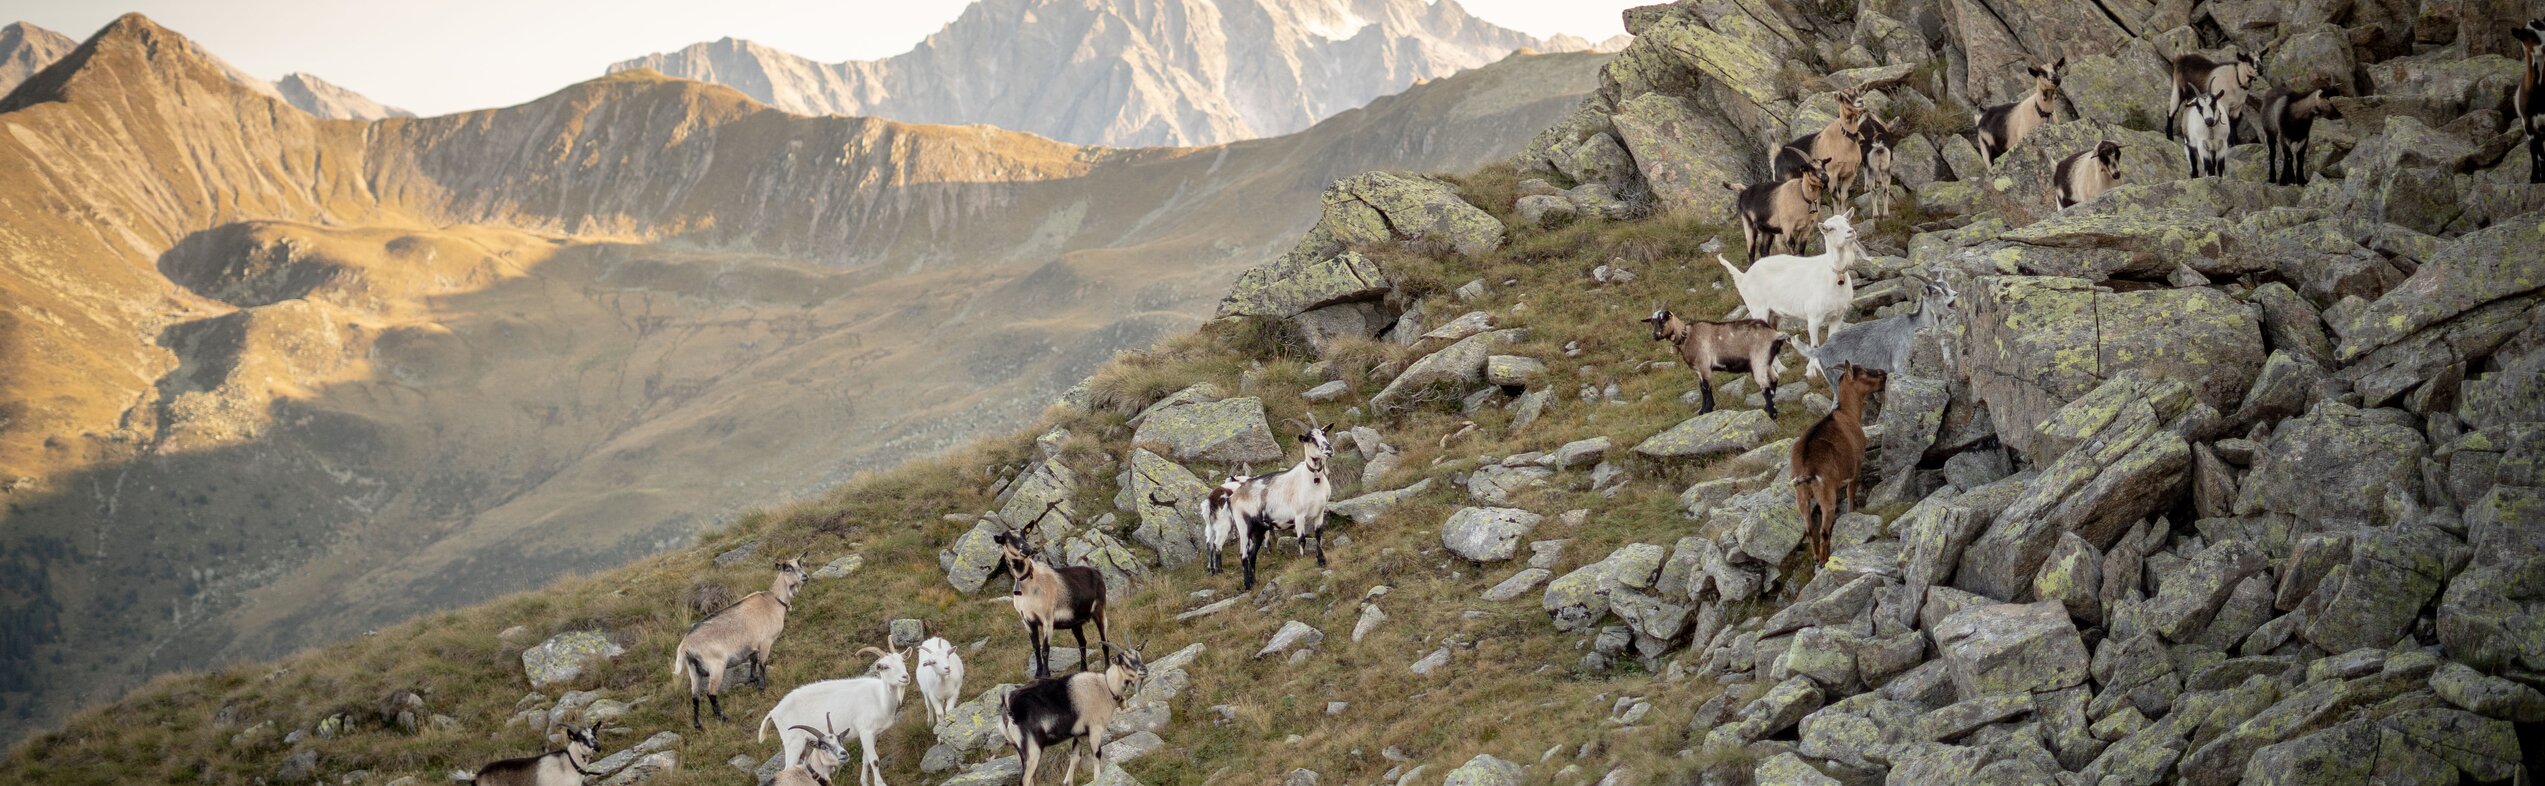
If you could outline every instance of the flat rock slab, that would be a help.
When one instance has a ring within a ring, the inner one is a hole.
[[[1698,458],[1747,451],[1774,430],[1774,422],[1759,410],[1716,410],[1687,420],[1645,440],[1633,449],[1636,453],[1657,458]]]
[[[1930,632],[1949,667],[1958,694],[1967,699],[1997,694],[2053,691],[2081,684],[2088,676],[2089,657],[2078,632],[2064,607],[2054,600],[2030,604],[1993,604],[1964,609],[1947,616]]]

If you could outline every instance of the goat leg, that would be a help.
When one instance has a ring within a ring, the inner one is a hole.
[[[1082,673],[1088,670],[1087,649],[1084,633],[1084,625],[1082,624],[1078,627],[1071,628],[1077,647],[1078,663],[1079,668]]]
[[[1764,373],[1754,373],[1754,378],[1762,388],[1766,414],[1772,419],[1777,417],[1775,392],[1777,384],[1776,378],[1772,375]],[[1711,403],[1711,391],[1709,387],[1708,391],[1709,407]]]
[[[1326,540],[1323,528],[1320,526],[1315,534],[1317,543],[1316,548],[1317,565],[1324,568],[1327,564],[1325,545]]]
[[[693,730],[703,730],[703,725],[701,719],[700,712],[701,698],[693,691],[692,702],[692,720]]]
[[[1712,411],[1715,407],[1714,392],[1711,385],[1710,374],[1701,374],[1699,376],[1699,388],[1701,395],[1701,405],[1699,414],[1704,414]]]
[[[711,693],[707,698],[711,709],[714,715],[721,721],[728,721],[727,716],[721,711],[720,696]]]

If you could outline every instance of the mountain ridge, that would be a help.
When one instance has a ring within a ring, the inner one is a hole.
[[[257,79],[204,51],[204,57],[216,63],[228,77],[251,90],[282,101],[305,112],[324,119],[370,120],[391,117],[413,117],[413,113],[380,103],[351,90],[306,73],[294,72],[272,82]],[[15,22],[0,30],[0,96],[6,95],[50,65],[71,53],[82,43],[54,31],[23,22]],[[108,28],[124,21],[120,18],[108,24]]]
[[[1417,82],[1495,61],[1516,50],[1589,45],[1573,38],[1554,44],[1476,19],[1452,0],[984,0],[905,53],[878,60],[823,63],[732,36],[613,64],[611,70],[643,67],[686,78],[730,84],[761,101],[798,114],[877,115],[917,122],[996,125],[1071,142],[1125,147],[1210,144],[1289,133]]]

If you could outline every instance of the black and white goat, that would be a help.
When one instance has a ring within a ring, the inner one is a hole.
[[[1041,679],[1016,689],[1006,697],[999,728],[1010,744],[1016,748],[1023,769],[1022,786],[1035,784],[1044,751],[1067,741],[1076,740],[1063,782],[1073,784],[1080,753],[1094,753],[1093,773],[1102,776],[1107,725],[1138,691],[1148,672],[1138,648],[1117,651],[1109,644],[1110,662],[1103,672],[1075,674],[1065,678]]]
[[[564,748],[539,755],[502,760],[484,765],[473,774],[453,773],[453,780],[487,786],[581,786],[587,777],[597,775],[585,769],[598,756],[600,723],[587,727],[566,729],[566,744]]]
[[[1309,539],[1315,539],[1315,554],[1319,567],[1327,564],[1323,537],[1327,506],[1334,490],[1327,463],[1333,449],[1326,426],[1316,424],[1313,415],[1298,438],[1303,445],[1303,460],[1282,472],[1250,477],[1233,476],[1212,492],[1205,507],[1209,560],[1214,570],[1227,538],[1232,534],[1238,537],[1244,589],[1254,588],[1257,558],[1277,528],[1288,526],[1297,538],[1301,555],[1307,555]]]
[[[2192,178],[2224,174],[2226,156],[2230,142],[2230,126],[2225,117],[2224,91],[2209,91],[2193,96],[2182,105],[2177,113],[2185,144],[2185,150]]]
[[[2220,123],[2229,129],[2225,133],[2232,137],[2232,128],[2246,104],[2251,91],[2260,80],[2259,62],[2252,53],[2237,51],[2230,60],[2215,61],[2196,53],[2183,54],[2172,59],[2170,95],[2175,114],[2168,117],[2167,128],[2168,137],[2182,127],[2178,115],[2195,96],[2208,93],[2220,94]]]
[[[1049,677],[1051,638],[1058,629],[1072,632],[1079,650],[1081,671],[1087,667],[1087,649],[1083,628],[1091,622],[1098,630],[1100,644],[1110,643],[1106,627],[1107,588],[1099,571],[1085,566],[1056,567],[1038,557],[1031,542],[1031,534],[1043,519],[1039,518],[1021,528],[996,534],[993,541],[1002,548],[1002,564],[1015,580],[1009,599],[1027,630],[1036,677]]]
[[[2043,126],[2055,122],[2065,61],[2064,57],[2045,68],[2026,64],[2026,72],[2034,77],[2034,90],[2016,102],[1988,107],[1974,116],[1978,146],[1987,161],[1993,164],[2023,139]]]
[[[2318,88],[2304,93],[2275,92],[2266,100],[2260,119],[2260,125],[2270,156],[2267,182],[2284,185],[2304,185],[2306,161],[2314,123],[2321,119],[2341,120],[2341,115],[2330,99],[2335,95],[2328,88]]]
[[[2122,147],[2116,142],[2107,139],[2101,141],[2094,147],[2063,159],[2055,165],[2053,174],[2057,204],[2060,210],[2088,201],[2117,186],[2123,181],[2120,157]]]

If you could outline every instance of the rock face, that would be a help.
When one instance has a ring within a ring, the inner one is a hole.
[[[1550,43],[1469,16],[1409,2],[1248,4],[1210,13],[1183,13],[1173,4],[1126,0],[1055,7],[1013,0],[975,7],[909,52],[883,60],[822,63],[748,41],[727,38],[618,63],[611,70],[642,69],[729,86],[795,114],[877,116],[918,123],[994,125],[1073,142],[1131,147],[1208,145],[1288,133],[1414,84],[1492,62],[1520,48],[1550,51]]]
[[[1966,296],[1970,301],[1965,349],[1971,366],[1971,389],[1987,406],[1998,435],[2011,447],[2029,453],[2041,446],[2032,431],[2052,412],[2123,371],[2133,369],[2189,385],[2198,400],[2220,411],[2233,411],[2258,373],[2264,357],[2259,321],[2249,310],[2215,289],[2157,290],[2124,293],[2096,292],[2083,280],[2041,277],[1985,277]]]
[[[1945,618],[1934,630],[1937,648],[1942,651],[1958,694],[1970,698],[2008,693],[2050,692],[2076,685],[2087,678],[2088,655],[2065,609],[2057,602],[2045,601],[2041,603],[1989,605],[1966,609]]]
[[[1204,547],[1202,518],[1204,503],[1212,487],[1181,466],[1145,449],[1135,449],[1131,460],[1129,492],[1133,510],[1141,522],[1133,534],[1134,539],[1156,553],[1160,566],[1171,569],[1198,559]]]
[[[1401,239],[1445,247],[1465,256],[1477,256],[1501,247],[1505,234],[1500,222],[1462,197],[1446,182],[1372,171],[1339,181],[1325,192],[1322,226],[1329,228],[1336,240],[1347,245],[1383,243]]]

